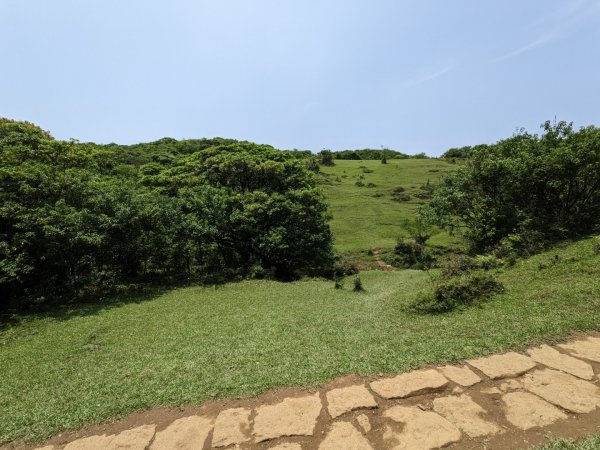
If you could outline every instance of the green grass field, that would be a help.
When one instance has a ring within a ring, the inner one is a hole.
[[[596,435],[578,442],[575,442],[561,439],[544,446],[537,449],[539,450],[596,450],[600,449],[600,435]]]
[[[386,165],[377,160],[367,161],[335,160],[335,167],[322,167],[322,173],[326,175],[321,181],[322,187],[333,218],[330,223],[335,239],[335,247],[339,252],[357,256],[375,248],[391,249],[403,232],[403,223],[408,219],[414,219],[420,209],[428,201],[415,196],[423,193],[420,187],[428,182],[433,185],[439,184],[441,177],[459,167],[442,159],[391,159]],[[441,231],[430,239],[430,244],[446,246],[459,243],[456,239]],[[409,201],[401,202],[392,200],[392,190],[399,186],[403,187],[406,193],[412,197]],[[365,187],[360,187],[355,184],[361,177]],[[375,187],[367,187],[369,183],[373,183]],[[364,168],[372,172],[365,173]]]
[[[257,393],[277,386],[316,385],[343,374],[370,375],[403,371],[432,363],[442,363],[531,345],[538,341],[563,337],[575,330],[587,331],[600,329],[600,257],[593,254],[590,238],[541,254],[498,273],[507,291],[479,307],[442,315],[415,315],[406,308],[418,292],[429,287],[427,275],[414,271],[381,272],[371,271],[360,274],[367,292],[352,293],[350,278],[343,290],[335,290],[332,281],[310,279],[289,283],[269,281],[247,281],[216,287],[194,287],[174,289],[138,298],[124,298],[111,304],[64,308],[53,314],[13,318],[0,332],[0,443],[22,440],[34,440],[91,423],[105,421],[157,405],[198,404],[209,398],[225,398]],[[557,264],[549,264],[555,254],[560,256]]]

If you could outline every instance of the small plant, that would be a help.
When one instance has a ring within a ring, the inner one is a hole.
[[[355,183],[355,185],[358,187],[364,187],[365,185],[363,181],[359,179],[359,181],[358,179]]]
[[[387,158],[385,154],[384,153],[381,159],[381,163],[383,164],[387,164]]]
[[[372,188],[376,187],[376,184],[371,182],[370,181],[367,185],[368,188]]]
[[[362,168],[363,173],[373,173],[373,170],[366,167]]]
[[[335,277],[334,280],[334,288],[337,289],[343,289],[343,287],[344,283],[342,278],[340,277]]]
[[[361,292],[365,290],[364,289],[361,279],[359,277],[355,277],[353,281],[353,286],[354,284],[353,291],[357,292]]]

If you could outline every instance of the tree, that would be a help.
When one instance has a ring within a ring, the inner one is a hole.
[[[519,133],[494,145],[475,147],[465,165],[445,179],[440,189],[435,192],[427,214],[435,223],[446,228],[462,230],[474,249],[483,250],[491,248],[510,235],[527,233],[551,240],[590,232],[600,224],[600,129],[591,126],[574,131],[571,124],[560,122],[555,125],[545,122],[542,136]]]
[[[323,149],[319,154],[320,160],[321,165],[327,166],[331,166],[335,165],[332,151],[327,149]]]

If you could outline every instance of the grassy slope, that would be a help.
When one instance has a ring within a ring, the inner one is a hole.
[[[600,435],[596,435],[578,442],[575,442],[561,439],[547,445],[539,448],[538,450],[596,450],[600,449]]]
[[[392,248],[402,231],[402,224],[407,219],[415,218],[424,201],[417,198],[413,195],[420,192],[420,186],[428,181],[433,184],[438,184],[441,176],[456,169],[458,165],[437,159],[405,159],[401,160],[389,160],[388,164],[383,164],[379,161],[357,161],[337,160],[334,167],[323,167],[321,172],[330,175],[322,185],[333,218],[330,223],[335,239],[336,250],[345,253],[356,253],[378,247]],[[409,202],[396,202],[391,199],[392,190],[401,185],[412,198]],[[430,243],[436,245],[446,245],[456,242],[446,234],[442,232],[432,238]],[[364,184],[374,183],[376,187],[357,187],[355,183],[360,175],[364,175]],[[365,174],[360,166],[364,166],[374,172]],[[374,197],[379,194],[383,196]]]
[[[424,273],[404,270],[390,273],[373,271],[360,274],[367,292],[352,293],[349,279],[344,290],[335,290],[331,281],[313,280],[283,283],[267,281],[247,281],[214,289],[198,287],[183,288],[108,307],[89,307],[65,311],[60,315],[25,319],[0,331],[0,443],[19,439],[36,439],[88,423],[106,420],[155,405],[197,404],[211,397],[231,397],[284,385],[313,385],[350,372],[367,375],[408,370],[429,363],[439,363],[531,345],[534,341],[564,336],[574,330],[600,330],[600,257],[593,255],[589,239],[542,254],[499,273],[508,291],[480,307],[438,316],[413,316],[403,308],[429,283]],[[539,263],[547,263],[555,253],[562,257],[559,263],[542,270]]]

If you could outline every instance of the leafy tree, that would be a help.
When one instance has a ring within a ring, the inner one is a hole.
[[[323,149],[319,154],[320,159],[320,163],[325,166],[332,166],[335,164],[334,161],[333,153],[332,151],[327,149]]]
[[[571,124],[561,122],[555,125],[545,122],[541,136],[521,132],[494,145],[475,147],[465,165],[444,180],[443,186],[434,193],[428,213],[429,219],[443,227],[462,230],[475,250],[485,250],[493,247],[511,236],[518,235],[525,237],[520,241],[547,239],[556,239],[589,232],[600,225],[600,129],[591,126],[574,131]]]
[[[306,163],[313,156],[306,152],[277,150],[269,146],[224,139],[177,141],[168,137],[154,143],[124,146],[58,141],[33,124],[0,119],[0,308],[17,307],[47,301],[65,302],[110,293],[118,286],[150,279],[196,278],[226,279],[236,276],[247,276],[257,265],[284,277],[331,266],[333,262],[331,246],[332,237],[328,225],[324,200]]]

